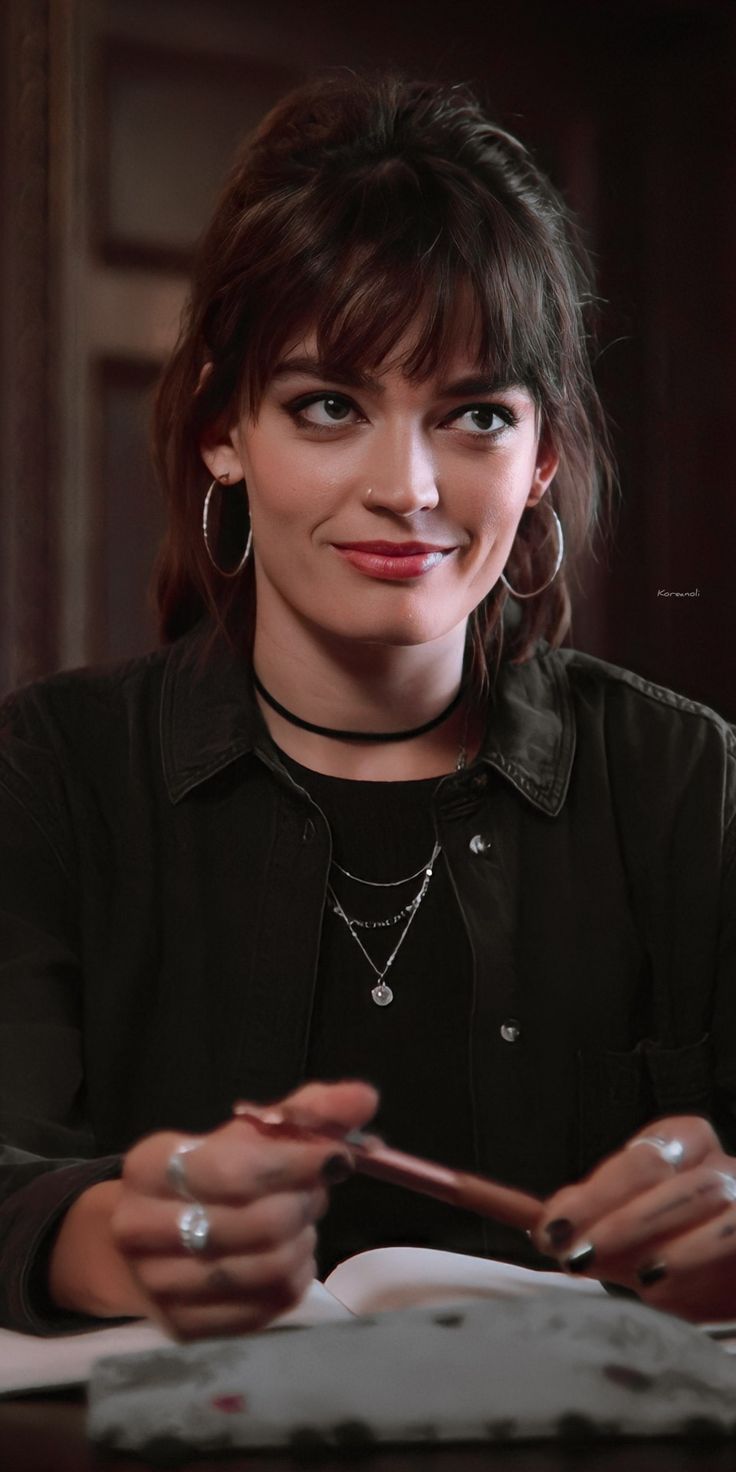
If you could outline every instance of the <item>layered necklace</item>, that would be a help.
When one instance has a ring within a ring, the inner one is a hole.
[[[394,992],[385,980],[397,957],[428,891],[441,850],[440,842],[436,840],[429,858],[413,873],[393,881],[376,881],[363,878],[344,868],[333,859],[331,867],[350,882],[374,890],[394,890],[418,880],[418,888],[412,897],[394,913],[379,919],[361,919],[348,913],[336,893],[332,881],[328,880],[327,891],[333,912],[343,923],[368,964],[376,979],[371,991],[372,1001],[379,1007],[386,1007],[393,1001]],[[265,701],[283,717],[298,727],[341,741],[387,742],[407,740],[431,730],[449,718],[459,704],[466,691],[463,685],[451,702],[437,717],[421,726],[400,732],[384,733],[343,731],[314,725],[293,714],[271,696],[254,672],[254,685]],[[359,932],[381,931],[403,926],[386,962],[380,967],[372,958]],[[469,714],[468,706],[458,753],[455,771],[462,771],[467,765],[467,737]]]

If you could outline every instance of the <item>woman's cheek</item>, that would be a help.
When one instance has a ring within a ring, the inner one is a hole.
[[[252,466],[252,483],[249,487],[250,500],[255,512],[255,519],[270,520],[281,528],[305,528],[309,529],[339,511],[345,500],[345,492],[342,480],[335,472],[333,467],[320,467],[308,462],[294,464],[293,457],[274,458],[260,473],[257,463]]]
[[[494,544],[506,539],[512,541],[525,503],[510,477],[467,489],[463,501],[466,523],[470,524],[478,537],[486,544]]]

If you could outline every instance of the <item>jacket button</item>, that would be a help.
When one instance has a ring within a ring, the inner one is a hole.
[[[304,824],[302,835],[302,843],[308,843],[315,837],[315,826],[311,818],[307,818]]]
[[[515,1043],[519,1038],[521,1034],[521,1029],[517,1019],[509,1018],[500,1026],[500,1033],[503,1040],[509,1043]]]
[[[487,835],[478,833],[473,836],[469,842],[469,847],[472,853],[476,855],[482,855],[488,852],[491,847],[491,839]]]

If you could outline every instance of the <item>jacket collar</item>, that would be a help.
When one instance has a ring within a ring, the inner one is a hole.
[[[212,632],[210,624],[201,624],[170,647],[165,664],[161,696],[160,727],[163,770],[170,799],[174,803],[240,757],[252,752],[274,753],[274,748],[253,694],[248,661]],[[533,657],[523,665],[502,664],[489,703],[486,731],[479,758],[504,776],[531,804],[552,817],[562,809],[568,787],[575,748],[575,716],[566,665],[560,654],[541,641]]]

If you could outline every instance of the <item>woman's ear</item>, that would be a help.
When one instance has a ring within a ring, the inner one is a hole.
[[[224,414],[204,429],[200,437],[199,444],[200,453],[209,472],[214,479],[235,484],[245,478],[239,456],[233,441],[232,432]],[[212,364],[208,362],[201,368],[196,393],[200,393],[212,370]]]
[[[238,453],[229,434],[223,432],[213,425],[205,431],[200,438],[199,444],[200,454],[211,475],[215,479],[235,484],[244,479],[244,473]]]
[[[559,467],[560,458],[549,436],[543,435],[540,439],[538,447],[537,459],[529,495],[525,504],[527,508],[536,506],[547,491]]]

